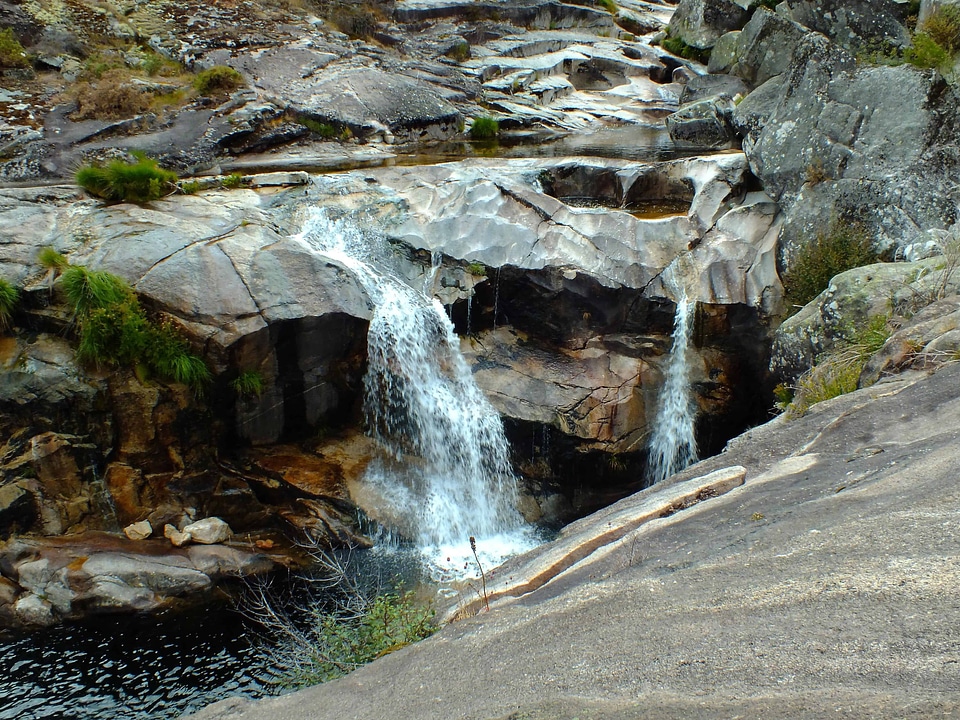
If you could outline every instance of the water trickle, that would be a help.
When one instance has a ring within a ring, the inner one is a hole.
[[[375,306],[368,333],[368,368],[364,381],[364,412],[369,432],[380,441],[386,455],[368,470],[366,480],[379,486],[412,538],[427,555],[455,565],[472,556],[468,542],[474,535],[490,564],[527,547],[531,543],[517,509],[517,482],[509,461],[509,450],[500,417],[482,394],[459,350],[459,340],[440,302],[410,287],[382,265],[375,265],[367,258],[383,255],[367,251],[364,234],[344,221],[333,221],[320,211],[313,213],[299,238],[312,249],[342,263],[356,274]],[[431,273],[435,277],[439,264],[435,256]]]
[[[682,292],[677,302],[671,351],[667,360],[663,385],[661,390],[654,427],[649,446],[647,481],[651,484],[658,482],[685,468],[697,459],[697,450],[694,430],[695,409],[690,393],[687,354],[692,329],[691,316],[696,303],[688,300]]]
[[[472,302],[473,296],[471,295],[467,297],[467,310],[466,331],[466,335],[469,336],[472,334]]]
[[[500,287],[500,282],[502,266],[498,266],[497,270],[494,296],[493,319],[493,330],[496,330],[499,301]]]

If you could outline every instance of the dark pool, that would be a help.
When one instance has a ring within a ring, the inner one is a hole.
[[[24,636],[0,637],[0,720],[156,720],[176,717],[235,694],[256,698],[275,691],[270,682],[269,668],[257,648],[255,628],[239,614],[222,605],[183,613],[149,616],[111,616],[76,624],[55,627]]]

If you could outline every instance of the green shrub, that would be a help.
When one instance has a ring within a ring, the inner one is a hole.
[[[23,47],[14,34],[12,28],[9,27],[0,29],[0,68],[20,68],[29,66],[29,62]]]
[[[475,119],[470,129],[470,135],[473,140],[487,140],[495,138],[499,132],[499,124],[497,120],[491,117],[485,116],[480,116]]]
[[[615,0],[596,0],[598,6],[604,9],[613,15],[616,15],[618,11],[618,8]]]
[[[787,273],[782,277],[788,307],[801,307],[813,299],[828,287],[830,280],[840,272],[876,262],[878,258],[870,239],[862,228],[855,225],[835,226],[831,231],[819,234],[815,240],[805,245],[790,262]]]
[[[183,194],[190,195],[200,192],[203,188],[203,184],[198,181],[188,181],[180,184],[179,189]]]
[[[953,5],[945,5],[940,7],[927,18],[921,29],[923,33],[931,39],[951,56],[956,55],[960,48],[960,7]]]
[[[174,172],[160,168],[155,161],[141,155],[135,163],[128,163],[121,160],[114,160],[104,166],[90,165],[77,170],[76,183],[95,196],[112,201],[122,201],[140,203],[156,200],[174,191],[177,177]]]
[[[433,622],[434,611],[430,608],[417,603],[413,592],[396,591],[380,595],[357,611],[348,615],[316,609],[310,629],[310,646],[303,648],[303,655],[284,683],[290,687],[302,687],[332,680],[397,649],[427,637],[437,630]]]
[[[92,271],[83,266],[68,266],[60,276],[60,286],[67,301],[73,308],[78,326],[78,358],[81,362],[95,366],[112,365],[130,365],[140,368],[146,367],[163,379],[186,384],[199,393],[210,378],[210,372],[203,359],[190,353],[186,342],[175,328],[168,324],[157,325],[149,320],[133,289],[119,277],[103,271]]]
[[[481,277],[479,276],[484,276],[487,274],[486,267],[483,263],[474,262],[467,265],[467,272],[474,276]]]
[[[925,33],[921,32],[914,35],[913,40],[913,46],[905,49],[903,55],[905,61],[921,68],[941,68],[946,64],[949,58],[949,53],[931,37]]]
[[[238,377],[231,382],[231,386],[238,396],[243,397],[261,396],[263,391],[263,376],[259,371],[253,370],[246,370],[239,373]]]
[[[4,330],[10,327],[12,321],[12,317],[19,297],[19,291],[17,287],[5,279],[0,278],[0,330]]]
[[[244,85],[245,81],[242,75],[234,68],[223,65],[218,65],[199,72],[193,82],[194,88],[202,95],[221,94],[230,92]]]

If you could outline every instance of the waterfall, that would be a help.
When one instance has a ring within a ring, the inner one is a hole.
[[[658,482],[685,468],[697,459],[697,449],[694,431],[695,407],[690,394],[687,354],[691,332],[691,312],[695,307],[695,302],[687,299],[685,293],[681,293],[677,302],[671,351],[667,361],[652,435],[649,446],[647,481],[651,484]]]
[[[427,294],[439,268],[440,253],[434,254],[423,292],[414,289],[382,265],[385,252],[372,252],[367,238],[353,224],[329,219],[322,211],[314,211],[298,238],[314,251],[338,261],[355,273],[375,306],[368,333],[368,368],[364,380],[364,412],[368,430],[384,448],[384,457],[369,468],[366,480],[381,487],[412,539],[431,559],[446,558],[449,564],[463,564],[463,558],[472,557],[468,540],[473,536],[491,564],[530,545],[517,507],[517,482],[509,461],[509,448],[499,416],[477,386],[460,350],[453,326],[439,302]]]

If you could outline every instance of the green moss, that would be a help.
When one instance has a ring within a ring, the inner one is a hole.
[[[905,49],[903,55],[905,61],[918,67],[927,69],[938,68],[945,66],[950,57],[948,52],[931,37],[925,33],[921,32],[913,36],[913,46]]]
[[[197,181],[190,181],[181,183],[180,190],[183,194],[190,195],[195,194],[201,191],[203,187],[203,184]]]
[[[677,56],[704,64],[709,61],[710,53],[710,49],[702,50],[693,46],[689,45],[680,38],[676,37],[665,37],[661,43],[662,47]]]
[[[497,120],[491,117],[485,116],[480,116],[475,119],[470,129],[470,135],[473,140],[487,140],[495,138],[499,133],[499,124]]]
[[[598,6],[609,12],[611,15],[616,15],[618,11],[618,7],[615,0],[596,0]]]
[[[141,155],[135,163],[128,163],[121,160],[115,160],[104,166],[96,165],[89,165],[78,170],[75,176],[76,183],[92,194],[105,200],[141,203],[150,202],[173,192],[176,188],[177,177],[174,172],[162,169],[155,161]]]
[[[339,133],[338,129],[332,124],[322,122],[313,118],[306,116],[300,116],[296,120],[313,133],[325,139],[331,139],[337,137]]]
[[[471,49],[469,43],[463,41],[456,44],[446,51],[445,55],[458,62],[463,62],[471,57]]]
[[[953,5],[942,5],[935,10],[925,21],[921,29],[923,34],[931,39],[950,56],[956,55],[960,50],[960,7]]]

